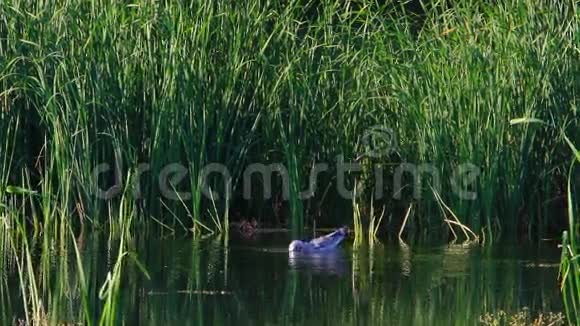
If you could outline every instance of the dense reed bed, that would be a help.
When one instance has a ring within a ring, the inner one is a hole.
[[[578,82],[578,11],[574,1],[500,1],[487,5],[473,0],[451,5],[434,1],[418,11],[398,2],[334,1],[155,2],[140,0],[130,4],[116,1],[7,1],[0,3],[0,208],[25,206],[25,215],[38,231],[50,233],[69,217],[77,227],[88,223],[96,227],[113,225],[123,199],[132,201],[138,212],[135,223],[146,221],[174,231],[193,228],[196,234],[227,230],[231,219],[257,218],[262,224],[289,225],[299,232],[304,225],[349,223],[336,217],[352,209],[362,225],[370,223],[369,212],[386,212],[381,227],[397,231],[410,203],[417,203],[406,229],[447,233],[431,186],[435,186],[442,199],[474,232],[485,232],[488,242],[502,230],[541,235],[558,224],[548,217],[561,206],[569,161],[560,131],[538,125],[509,126],[510,118],[538,118],[562,127],[571,139],[580,139],[577,114]],[[244,194],[244,172],[252,163],[281,163],[289,173],[286,197],[282,177],[272,178],[272,197],[260,188],[271,181],[258,175],[251,178],[251,193]],[[358,184],[360,199],[343,198],[336,189],[340,161],[361,163],[362,171],[346,176],[347,190]],[[299,192],[309,184],[311,169],[318,162],[329,163],[329,170],[319,176],[314,196],[303,201]],[[393,182],[402,163],[426,169],[423,180],[404,173],[401,186]],[[477,168],[477,179],[448,179],[464,163]],[[179,164],[187,170],[182,179],[171,175],[161,187],[158,180],[171,164]],[[226,180],[216,172],[205,178],[210,163],[218,163],[229,172]],[[464,185],[477,196],[457,196],[454,181]],[[369,204],[379,185],[385,196],[373,199],[374,211]],[[36,192],[24,196],[9,185]],[[367,152],[375,144],[383,151]],[[204,188],[216,191],[210,196],[204,195]],[[372,235],[380,228],[372,222]]]

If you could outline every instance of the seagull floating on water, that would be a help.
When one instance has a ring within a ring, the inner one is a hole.
[[[346,236],[348,231],[347,227],[343,227],[331,233],[321,237],[315,238],[308,242],[297,240],[292,241],[289,246],[289,252],[314,253],[327,251],[335,249],[343,240]]]

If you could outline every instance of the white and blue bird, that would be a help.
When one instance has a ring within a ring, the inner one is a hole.
[[[321,237],[315,238],[307,242],[306,241],[296,240],[292,241],[289,246],[289,252],[294,253],[300,252],[301,253],[316,253],[328,251],[333,250],[343,241],[347,234],[348,230],[346,227],[343,227],[331,233]]]

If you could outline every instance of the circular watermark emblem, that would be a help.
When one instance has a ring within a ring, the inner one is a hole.
[[[377,125],[378,126],[373,126],[366,130],[363,135],[361,140],[364,150],[364,155],[371,157],[382,157],[387,155],[395,151],[397,147],[398,143],[397,139],[396,134],[391,128],[385,126]]]

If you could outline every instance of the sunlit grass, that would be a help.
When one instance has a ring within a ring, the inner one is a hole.
[[[377,165],[391,166],[402,163],[432,163],[442,178],[441,198],[476,234],[485,228],[488,241],[501,232],[514,234],[518,225],[540,232],[550,222],[540,213],[547,210],[545,203],[557,195],[560,180],[566,169],[557,130],[527,125],[516,131],[508,125],[512,117],[529,117],[564,126],[572,140],[578,137],[577,98],[578,85],[577,10],[574,1],[501,1],[490,5],[470,1],[452,6],[431,2],[419,23],[398,6],[367,1],[355,3],[337,1],[276,3],[257,0],[238,3],[181,3],[92,1],[84,4],[68,1],[40,2],[13,0],[0,4],[0,58],[0,146],[0,200],[7,205],[3,188],[10,185],[29,186],[41,195],[32,203],[34,219],[49,234],[62,227],[65,216],[76,224],[111,225],[110,213],[119,209],[121,193],[106,202],[95,195],[97,187],[112,191],[125,188],[130,174],[139,193],[132,197],[139,207],[137,220],[156,215],[157,225],[173,225],[177,215],[196,236],[228,229],[230,210],[240,210],[247,205],[241,199],[241,173],[249,163],[284,163],[289,177],[288,223],[297,234],[311,222],[298,193],[306,187],[312,162],[334,162],[338,154],[351,163],[361,155],[360,138],[374,125],[389,127],[399,141],[393,153],[369,160],[370,171]],[[462,162],[480,167],[480,175],[474,186],[476,201],[456,197],[449,177]],[[187,166],[188,176],[169,185],[172,192],[187,193],[187,198],[167,201],[159,188],[159,177],[169,163]],[[424,185],[414,210],[424,228],[443,223],[439,215],[431,214],[439,202]],[[230,170],[230,181],[216,174],[208,178],[209,188],[223,195],[212,199],[203,195],[202,169],[209,163],[221,163]],[[406,176],[398,207],[407,207],[413,201],[413,179]],[[396,191],[386,182],[387,199],[374,201],[379,212]],[[111,169],[95,177],[95,168],[104,162]],[[319,223],[334,224],[332,209]],[[368,199],[359,206],[360,212],[371,212]],[[266,210],[259,219],[276,224]],[[232,197],[224,196],[228,183],[235,189]],[[393,170],[385,170],[384,180],[392,180]],[[386,212],[402,218],[405,211]],[[374,223],[371,232],[376,235],[379,225]],[[370,216],[360,216],[368,226]],[[147,164],[145,171],[139,172],[140,164]]]

